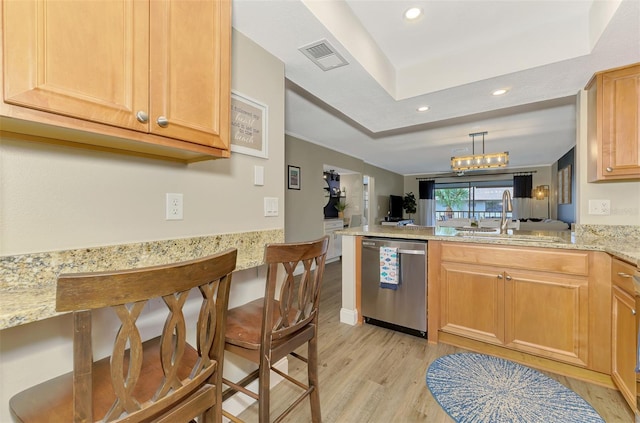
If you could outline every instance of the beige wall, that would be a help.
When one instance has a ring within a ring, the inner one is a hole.
[[[389,210],[389,195],[404,195],[404,179],[402,176],[365,163],[364,170],[364,174],[370,177],[370,181],[374,186],[374,193],[371,199],[371,204],[372,216],[375,216],[374,221],[378,222],[384,218]]]
[[[268,160],[234,153],[229,159],[185,165],[76,148],[0,138],[0,255],[5,255],[214,234],[280,228],[284,228],[284,65],[240,33],[233,31],[232,88],[268,106]],[[71,321],[68,315],[0,331],[0,422],[12,422],[8,408],[9,397],[20,390],[71,370]],[[234,275],[230,300],[231,307],[263,295],[263,268],[239,272]],[[165,194],[169,192],[184,193],[184,221],[165,221]],[[263,197],[279,197],[279,217],[263,217]],[[265,186],[254,186],[254,166],[264,166]],[[225,363],[225,373],[236,365],[231,360]]]
[[[576,218],[578,224],[626,225],[640,225],[640,181],[588,183],[586,170],[587,162],[587,98],[586,91],[580,91],[577,97],[577,126],[576,171],[577,189],[576,198],[577,203]],[[588,201],[590,200],[610,200],[611,212],[610,216],[588,215]]]
[[[368,175],[376,179],[376,197],[387,198],[389,194],[402,194],[403,180],[401,175],[390,172],[365,163],[361,160],[288,135],[285,135],[285,164],[301,167],[301,190],[286,190],[285,197],[286,216],[285,229],[285,237],[288,242],[318,238],[323,235],[323,215],[324,199],[323,192],[324,184],[322,177],[324,165],[330,165],[342,169],[346,169],[360,176],[346,176],[347,185],[355,184],[356,177],[360,182],[363,175]],[[356,187],[347,187],[347,201],[354,204],[362,202],[361,187],[359,196]],[[380,216],[385,216],[387,206],[385,199],[380,206],[382,210]],[[356,211],[352,208],[347,210],[347,215]]]

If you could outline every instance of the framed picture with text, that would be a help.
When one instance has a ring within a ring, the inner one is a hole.
[[[264,158],[268,158],[267,119],[268,109],[266,105],[262,104],[257,101],[237,92],[231,92],[231,128],[230,143],[231,151],[243,154]]]
[[[288,166],[288,189],[300,190],[300,179],[301,175],[300,172],[300,167],[289,165]]]

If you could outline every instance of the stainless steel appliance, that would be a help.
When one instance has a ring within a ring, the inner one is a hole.
[[[362,314],[366,322],[376,324],[426,337],[427,325],[427,293],[426,289],[427,279],[427,242],[416,240],[401,240],[385,238],[364,237],[362,241],[361,270],[361,300]],[[381,287],[380,280],[380,247],[387,247],[396,248],[398,253],[398,268],[399,282],[396,290]]]

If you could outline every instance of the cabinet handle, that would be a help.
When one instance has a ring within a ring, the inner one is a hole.
[[[606,167],[606,171],[608,172],[612,172],[613,170],[613,168],[611,167]]]
[[[617,272],[617,275],[624,278],[631,278],[631,275],[627,274],[623,272]]]
[[[513,278],[509,275],[507,275],[506,278],[506,280],[511,281],[512,279]]]
[[[499,279],[503,279],[503,275],[502,274],[498,274],[497,277]]]
[[[636,315],[636,310],[634,309],[631,310],[632,314],[632,315]]]
[[[148,114],[145,112],[141,110],[136,113],[136,117],[139,122],[142,123],[147,123],[148,121]]]
[[[164,116],[160,116],[159,118],[158,116],[157,122],[158,126],[163,127],[163,128],[167,127],[169,123],[168,119]]]

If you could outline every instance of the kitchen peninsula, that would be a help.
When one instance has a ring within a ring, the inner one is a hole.
[[[515,231],[507,235],[477,232],[470,228],[453,228],[368,226],[343,230],[343,301],[340,318],[343,323],[362,324],[360,300],[360,272],[361,242],[364,237],[426,240],[428,244],[427,310],[428,338],[431,343],[445,342],[467,349],[505,357],[534,367],[612,387],[611,372],[611,272],[613,259],[622,260],[635,269],[640,268],[640,226],[625,226],[576,225],[576,232],[549,232]],[[640,291],[640,283],[635,282],[636,296]]]

